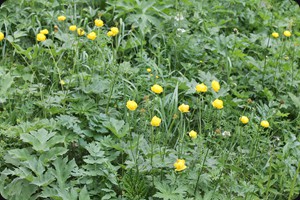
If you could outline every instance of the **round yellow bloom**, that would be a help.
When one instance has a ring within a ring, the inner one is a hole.
[[[218,92],[220,89],[220,85],[218,81],[214,80],[213,80],[211,84],[212,89],[216,92]]]
[[[113,35],[114,36],[115,36],[119,33],[119,29],[116,27],[112,27],[110,30],[112,31]]]
[[[58,21],[65,21],[66,19],[66,17],[64,16],[58,16],[57,20],[58,18]]]
[[[97,36],[95,32],[92,32],[88,34],[87,37],[87,38],[91,40],[95,40]]]
[[[158,117],[156,116],[154,116],[151,121],[151,125],[156,127],[160,126],[162,120]]]
[[[77,31],[77,32],[79,36],[83,36],[85,33],[85,32],[82,28],[78,28]]]
[[[274,38],[278,38],[279,37],[279,33],[275,32],[273,32],[272,35]]]
[[[4,38],[5,37],[3,33],[1,31],[0,34],[0,40],[1,42]]]
[[[197,137],[197,132],[196,132],[193,130],[189,132],[189,136],[193,139],[196,139]]]
[[[203,83],[199,84],[197,84],[196,87],[196,91],[199,92],[204,92],[202,93],[207,92],[207,86]]]
[[[189,105],[183,104],[181,104],[178,108],[179,111],[183,113],[188,112],[189,112]]]
[[[113,36],[113,32],[112,31],[108,31],[110,32],[107,32],[107,36],[112,37]]]
[[[156,84],[152,86],[151,89],[154,93],[159,94],[163,92],[163,89],[160,85]]]
[[[178,160],[174,163],[175,171],[181,171],[187,168],[185,164],[185,160],[183,159],[176,159]]]
[[[63,85],[65,85],[66,84],[64,80],[60,80],[60,84]]]
[[[265,128],[268,128],[269,126],[269,122],[265,120],[261,121],[260,125]]]
[[[43,34],[46,35],[50,32],[46,29],[44,29],[39,32]]]
[[[105,24],[104,23],[101,19],[97,19],[94,21],[95,25],[95,26],[100,27],[101,27]]]
[[[218,99],[214,100],[212,103],[213,107],[217,108],[218,109],[222,109],[223,107],[223,101]]]
[[[129,110],[133,111],[137,109],[138,106],[136,102],[132,100],[128,100],[130,101],[127,101],[126,106]]]
[[[151,73],[150,72],[152,71],[151,68],[147,68],[147,72]]]
[[[45,41],[46,40],[46,36],[44,34],[40,33],[38,35],[37,33],[36,40],[42,42],[40,41]]]
[[[72,31],[76,31],[77,27],[76,25],[71,25],[70,27],[69,25],[69,30]]]
[[[247,124],[249,122],[249,118],[245,116],[241,116],[240,119],[240,120],[243,124]]]
[[[291,32],[286,30],[286,32],[285,30],[283,34],[285,35],[283,36],[290,37],[291,36]]]
[[[156,76],[156,79],[160,78],[158,77],[160,76]]]

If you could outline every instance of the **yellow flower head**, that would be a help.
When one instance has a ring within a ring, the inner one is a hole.
[[[183,113],[188,112],[189,112],[189,105],[183,104],[181,104],[178,108],[179,111]]]
[[[159,94],[163,92],[163,89],[160,85],[156,84],[151,87],[151,91],[152,91],[157,94]]]
[[[113,34],[113,36],[115,36],[119,33],[119,29],[116,27],[111,27],[110,31],[111,30]]]
[[[268,121],[264,120],[262,121],[261,121],[260,125],[265,128],[268,128],[270,126]]]
[[[273,32],[272,35],[272,37],[277,38],[279,37],[279,33],[275,32]]]
[[[249,118],[245,116],[241,116],[240,119],[240,120],[243,124],[247,124],[249,122]]]
[[[60,80],[60,84],[63,85],[65,85],[65,81],[64,80]]]
[[[152,71],[151,68],[147,68],[147,72],[151,73],[150,72]]]
[[[87,38],[91,40],[95,40],[97,36],[95,32],[92,32],[88,34],[87,37]]]
[[[126,106],[129,110],[133,111],[137,109],[138,106],[136,102],[132,100],[128,100],[130,101],[127,101]]]
[[[42,41],[45,41],[46,40],[46,36],[44,34],[40,33],[38,35],[37,33],[36,40],[40,42]]]
[[[85,32],[82,28],[78,28],[77,31],[77,32],[79,36],[83,36],[85,33]]]
[[[197,84],[196,87],[196,91],[199,92],[204,92],[202,93],[207,92],[207,86],[203,83],[199,84]]]
[[[69,30],[72,31],[76,31],[77,27],[76,25],[71,25],[70,27],[69,25]]]
[[[104,23],[101,19],[97,19],[94,21],[95,25],[95,26],[100,27],[101,27],[105,24]]]
[[[285,35],[283,36],[290,37],[291,36],[291,32],[286,30],[286,32],[285,30],[283,34]]]
[[[66,19],[66,17],[64,16],[58,16],[57,20],[58,18],[58,21],[65,21]]]
[[[114,32],[111,31],[107,32],[107,36],[110,37],[114,36],[113,35],[113,33]]]
[[[178,160],[174,163],[175,171],[181,171],[187,168],[185,164],[185,160],[183,159],[176,159]]]
[[[197,132],[196,132],[193,130],[189,132],[189,136],[193,139],[196,139],[197,137]]]
[[[5,37],[3,33],[1,31],[0,33],[0,41],[2,41]]]
[[[161,119],[159,117],[155,116],[154,116],[151,121],[151,125],[156,127],[160,126],[161,122]]]
[[[46,29],[44,29],[39,32],[43,34],[46,35],[50,32]]]
[[[217,108],[218,109],[222,109],[223,107],[223,101],[218,99],[214,100],[212,103],[213,107]]]
[[[220,89],[220,85],[218,81],[214,80],[213,80],[211,84],[212,89],[216,92],[218,92]]]

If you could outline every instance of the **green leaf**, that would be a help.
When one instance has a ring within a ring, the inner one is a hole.
[[[127,124],[125,124],[124,120],[119,120],[112,118],[110,118],[109,122],[105,122],[103,125],[119,138],[121,138],[125,136],[129,131],[129,125]]]
[[[298,97],[293,94],[289,92],[288,93],[293,102],[296,107],[300,108],[300,97]]]
[[[79,196],[79,200],[90,200],[90,197],[88,192],[86,188],[86,186],[84,186],[82,190],[80,192]]]

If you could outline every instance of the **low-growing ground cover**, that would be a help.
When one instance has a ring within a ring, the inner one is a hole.
[[[206,1],[188,0],[141,1],[135,0],[113,1],[21,0],[5,2],[0,9],[0,51],[1,55],[0,70],[0,193],[4,198],[13,200],[44,199],[80,200],[91,199],[194,199],[198,200],[237,199],[253,200],[260,199],[293,199],[300,193],[300,92],[299,85],[300,37],[299,26],[300,10],[295,2],[270,0],[212,0]]]

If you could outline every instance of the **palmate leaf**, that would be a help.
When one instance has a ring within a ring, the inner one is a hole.
[[[186,193],[187,189],[185,186],[181,186],[177,188],[172,187],[170,186],[165,182],[155,182],[155,186],[159,191],[153,196],[164,199],[165,200],[183,200],[184,198],[184,194]]]
[[[28,134],[22,134],[20,135],[20,139],[24,142],[31,144],[33,149],[39,152],[42,152],[49,151],[50,147],[51,147],[59,143],[63,143],[65,139],[65,137],[64,136],[56,135],[56,133],[54,132],[48,132],[48,131],[44,129],[40,129],[37,131],[32,131]]]
[[[90,197],[88,192],[86,188],[86,186],[84,186],[82,190],[80,192],[79,196],[79,200],[90,200]]]

